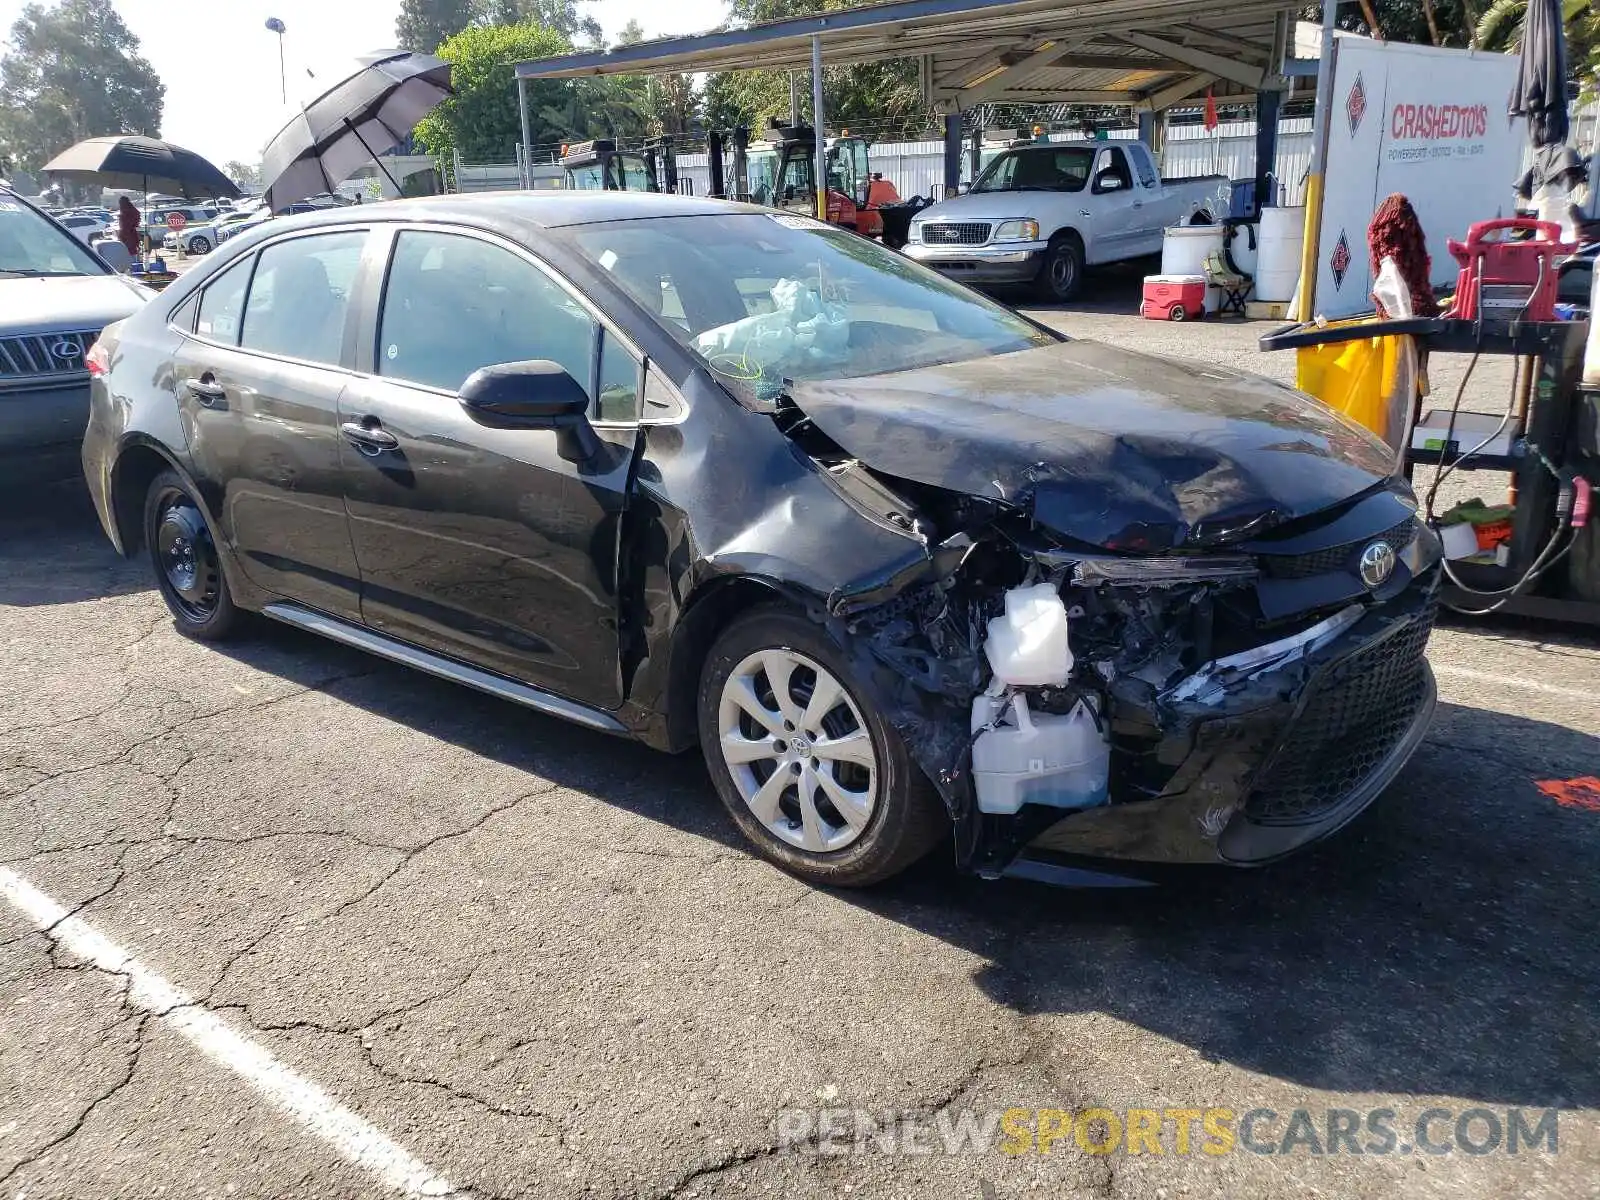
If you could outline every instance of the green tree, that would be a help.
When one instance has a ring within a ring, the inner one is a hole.
[[[159,137],[165,88],[149,62],[138,53],[140,40],[128,29],[109,0],[62,0],[50,9],[39,3],[27,4],[12,27],[5,54],[0,60],[0,156],[22,169],[36,168],[73,143],[91,136],[137,133]]]
[[[824,68],[824,100],[826,123],[830,128],[864,127],[878,137],[922,132],[930,125],[930,114],[922,104],[917,64],[912,58]],[[743,123],[759,130],[775,117],[787,122],[790,110],[788,73],[775,71],[719,72],[708,77],[704,96],[707,122],[719,128]],[[730,0],[734,22],[744,25],[857,7],[859,0]],[[811,73],[804,71],[800,79],[802,118],[810,119]]]
[[[603,32],[599,23],[593,16],[579,11],[580,0],[482,0],[479,10],[481,23],[503,25],[532,23],[556,30],[573,42],[598,46],[602,44]]]
[[[452,81],[457,93],[429,114],[415,130],[416,141],[433,155],[448,157],[453,150],[470,161],[511,161],[521,136],[514,68],[516,62],[568,53],[572,48],[570,41],[557,31],[531,23],[504,26],[472,26],[452,36],[437,49],[440,56],[453,64]],[[527,85],[533,144],[557,141],[574,133],[549,119],[548,110],[563,110],[575,92],[575,86],[565,81],[531,80]]]
[[[448,39],[473,24],[479,12],[473,0],[401,0],[395,35],[400,47],[411,51],[432,54]]]
[[[1582,82],[1585,95],[1592,98],[1596,73],[1600,70],[1600,16],[1587,0],[1563,0],[1563,13],[1569,71]],[[1528,5],[1525,0],[1495,0],[1484,12],[1477,25],[1477,44],[1484,49],[1511,53],[1520,51]]]
[[[700,107],[693,76],[685,72],[656,76],[609,76],[613,101],[625,107],[640,123],[641,131],[652,136],[685,134],[691,129]],[[632,18],[618,35],[618,45],[632,45],[644,40],[643,30],[638,21]]]
[[[242,188],[260,186],[260,164],[250,164],[237,160],[229,160],[222,168],[224,174]]]

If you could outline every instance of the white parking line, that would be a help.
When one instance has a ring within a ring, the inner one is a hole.
[[[1515,676],[1499,674],[1434,662],[1432,666],[1435,674],[1447,675],[1477,682],[1499,684],[1542,693],[1587,701],[1594,696],[1595,692],[1559,686]]]
[[[181,989],[139,962],[134,956],[8,868],[0,867],[0,895],[35,925],[76,956],[105,971],[128,979],[128,1004],[152,1014],[211,1060],[247,1081],[275,1108],[291,1117],[355,1165],[373,1174],[389,1189],[403,1194],[434,1197],[464,1195],[414,1156],[310,1080],[276,1060],[266,1048],[196,1001]]]

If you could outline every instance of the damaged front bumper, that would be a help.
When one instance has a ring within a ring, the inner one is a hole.
[[[1337,831],[1372,803],[1394,779],[1425,736],[1437,700],[1433,677],[1423,653],[1435,614],[1436,580],[1428,580],[1397,601],[1372,609],[1305,657],[1257,676],[1210,701],[1164,702],[1157,713],[1113,712],[1113,746],[1130,768],[1133,755],[1174,769],[1159,794],[1072,814],[1028,814],[1034,828],[988,829],[979,838],[982,871],[1046,879],[1081,856],[1137,863],[1261,865],[1295,852]]]
[[[1335,832],[1368,806],[1397,775],[1425,735],[1435,704],[1435,683],[1423,653],[1435,616],[1439,572],[1437,539],[1417,522],[1389,583],[1371,592],[1355,581],[1350,595],[1341,572],[1319,577],[1320,604],[1287,624],[1288,634],[1207,655],[1189,670],[1172,673],[1178,646],[1193,652],[1195,629],[1213,625],[1208,606],[1226,594],[1252,606],[1258,621],[1275,586],[1270,563],[1250,556],[1147,560],[1133,582],[1130,564],[1046,550],[1031,557],[1059,578],[1080,662],[1066,688],[1028,694],[1059,713],[1086,699],[1097,713],[1110,747],[1110,786],[1105,801],[1076,809],[1025,803],[1018,812],[984,811],[972,769],[973,738],[963,720],[978,690],[993,685],[983,654],[985,618],[995,610],[971,582],[922,583],[885,598],[914,573],[832,598],[831,624],[840,643],[853,651],[914,756],[943,794],[955,824],[958,864],[979,874],[1082,883],[1087,859],[1126,878],[1148,877],[1147,865],[1218,863],[1243,866],[1272,862]],[[1114,635],[1093,640],[1096,602],[1103,617],[1147,605],[1141,665],[1099,660],[1096,645],[1114,657],[1134,626],[1123,616],[1107,616]]]

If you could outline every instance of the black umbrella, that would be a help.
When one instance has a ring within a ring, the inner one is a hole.
[[[164,141],[136,135],[90,137],[63,151],[41,169],[45,174],[82,182],[96,182],[106,188],[169,191],[188,197],[239,197],[239,188],[214,165],[196,153]]]
[[[1517,184],[1517,192],[1526,198],[1534,197],[1542,187],[1553,185],[1568,189],[1583,181],[1584,171],[1576,153],[1566,143],[1570,127],[1567,100],[1567,59],[1562,0],[1529,0],[1524,19],[1518,76],[1509,107],[1510,116],[1526,116],[1530,139],[1535,151],[1531,166]]]
[[[330,192],[366,162],[375,161],[389,175],[378,156],[402,142],[428,113],[452,94],[449,63],[433,56],[387,49],[360,57],[361,68],[303,108],[270,142],[263,155],[262,172],[268,208],[275,210],[311,195]]]
[[[1536,147],[1559,145],[1566,141],[1569,129],[1567,101],[1567,57],[1563,23],[1562,0],[1529,0],[1524,19],[1519,70],[1509,109],[1511,116],[1527,116],[1531,140]]]

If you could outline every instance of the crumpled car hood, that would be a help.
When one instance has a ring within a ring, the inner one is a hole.
[[[1104,548],[1124,551],[1200,547],[1237,541],[1338,504],[1379,485],[1393,473],[1393,454],[1379,439],[1309,397],[1262,378],[1223,368],[1124,351],[1094,341],[1070,341],[1045,348],[886,375],[796,384],[792,399],[825,435],[876,472],[922,484],[1017,504],[1047,530]]]

